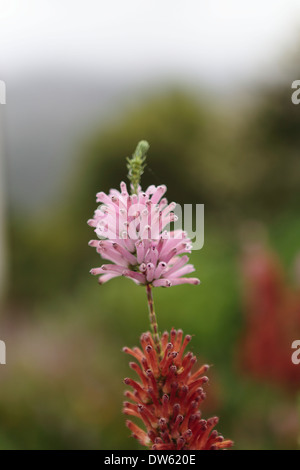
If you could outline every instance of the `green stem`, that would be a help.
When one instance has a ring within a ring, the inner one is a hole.
[[[154,304],[152,291],[152,287],[149,283],[146,286],[148,304],[149,312],[150,324],[153,335],[154,344],[155,344],[157,352],[160,357],[161,354],[161,347],[159,335],[158,330],[158,326],[155,312],[154,308]]]

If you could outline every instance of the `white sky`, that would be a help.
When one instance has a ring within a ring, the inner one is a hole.
[[[255,74],[259,75],[283,53],[298,36],[300,21],[300,0],[104,0],[0,0],[0,79],[38,68],[58,67],[108,75],[118,73],[121,81],[123,77],[132,77],[139,80],[158,76],[162,74],[193,75],[207,81],[239,81]]]
[[[236,85],[251,84],[262,79],[272,82],[285,74],[287,66],[284,62],[298,40],[300,48],[300,0],[97,0],[0,0],[0,80],[5,80],[9,91],[10,80],[21,84],[33,76],[39,80],[38,72],[53,72],[58,80],[64,72],[71,74],[86,78],[93,77],[97,84],[103,81],[104,87],[95,106],[103,106],[103,95],[110,86],[114,98],[118,88],[135,90],[141,86],[164,83],[165,79],[177,82],[184,79],[206,87],[221,96],[236,90]],[[39,90],[34,98],[30,97],[36,108],[26,101],[26,95],[14,101],[15,109],[9,104],[6,109],[12,113],[12,123],[10,155],[12,161],[11,186],[17,204],[42,200],[43,193],[53,193],[53,181],[58,181],[58,174],[63,175],[61,163],[64,152],[62,148],[69,132],[77,128],[70,117],[67,104],[60,106],[61,120],[57,119],[55,101],[52,112],[52,122],[49,116],[49,104],[46,99],[47,126],[36,119],[48,94]],[[74,109],[74,119],[87,119],[87,106],[91,105],[89,99],[82,112],[82,100],[75,109],[73,100],[70,109]],[[289,90],[291,81],[298,78],[293,76],[287,84]],[[40,131],[37,139],[36,125]],[[111,102],[112,96],[106,97]]]

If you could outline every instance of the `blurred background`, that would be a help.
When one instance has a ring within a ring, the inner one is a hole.
[[[96,209],[95,194],[118,186],[126,177],[125,157],[131,155],[138,141],[146,138],[151,145],[142,185],[166,183],[170,202],[205,204],[205,244],[202,250],[192,252],[191,259],[203,284],[198,287],[181,286],[170,289],[156,288],[154,293],[160,331],[176,327],[194,335],[190,348],[206,363],[213,364],[202,416],[220,415],[219,431],[235,441],[235,449],[296,449],[300,440],[300,366],[291,364],[292,341],[300,338],[300,108],[291,103],[291,83],[300,77],[300,3],[296,0],[273,0],[242,2],[236,0],[140,2],[82,0],[0,0],[0,78],[7,86],[6,105],[0,105],[0,290],[1,294],[0,339],[6,342],[7,365],[0,366],[0,449],[140,449],[138,442],[130,438],[121,413],[124,388],[122,379],[129,375],[128,357],[121,352],[122,347],[137,345],[140,334],[149,328],[145,292],[127,279],[116,279],[101,287],[88,271],[102,262],[87,244],[94,232],[86,223]]]

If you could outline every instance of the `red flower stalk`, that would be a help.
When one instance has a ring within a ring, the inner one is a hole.
[[[139,363],[131,362],[130,366],[137,374],[140,380],[136,381],[129,378],[124,379],[125,384],[131,386],[134,391],[126,391],[125,395],[130,401],[124,402],[123,413],[141,419],[146,430],[142,429],[130,420],[126,422],[127,427],[131,430],[132,434],[142,445],[155,450],[217,450],[231,447],[233,444],[231,440],[225,440],[214,428],[218,422],[218,418],[214,417],[207,420],[202,419],[199,407],[206,397],[202,387],[209,379],[203,375],[210,367],[205,364],[192,373],[192,369],[196,361],[196,357],[190,352],[184,354],[185,348],[191,340],[191,336],[187,335],[183,338],[183,331],[172,329],[169,337],[169,332],[164,332],[160,339],[160,350],[158,350],[150,332],[142,334],[140,341],[142,349],[136,347],[132,349],[125,347],[124,351],[134,357]]]
[[[291,391],[299,390],[300,381],[299,366],[293,364],[291,359],[292,351],[291,347],[293,340],[300,338],[300,291],[287,283],[284,270],[276,255],[259,244],[248,246],[242,261],[242,274],[245,286],[244,291],[244,309],[246,314],[245,331],[239,351],[241,366],[242,370],[251,374],[254,378],[274,383]]]

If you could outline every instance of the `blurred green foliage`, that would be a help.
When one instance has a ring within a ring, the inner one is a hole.
[[[121,347],[136,345],[140,334],[148,328],[148,322],[145,292],[126,279],[117,279],[101,287],[88,274],[89,269],[102,263],[87,243],[94,234],[86,222],[96,208],[95,195],[98,191],[107,191],[127,178],[125,156],[130,156],[139,140],[147,138],[151,146],[142,185],[166,183],[168,199],[183,203],[205,203],[205,247],[200,251],[192,253],[191,259],[203,284],[199,287],[183,286],[170,289],[155,289],[155,300],[160,330],[169,329],[173,326],[195,335],[190,347],[206,362],[214,364],[211,384],[208,389],[208,403],[204,406],[203,415],[221,414],[221,420],[218,429],[236,441],[237,448],[295,448],[296,436],[278,434],[269,415],[284,403],[293,410],[293,399],[285,396],[283,392],[253,383],[239,371],[237,364],[237,346],[243,325],[237,264],[240,243],[239,228],[249,218],[261,220],[269,230],[271,241],[288,264],[298,249],[300,228],[297,215],[300,195],[299,130],[299,110],[291,105],[289,97],[279,89],[263,95],[250,110],[245,106],[236,111],[221,109],[195,95],[179,90],[159,95],[126,112],[124,118],[116,118],[104,129],[95,129],[78,151],[77,161],[59,205],[47,209],[31,220],[19,213],[11,220],[12,278],[6,330],[13,335],[13,375],[10,368],[1,376],[0,399],[0,448],[138,448],[138,444],[129,438],[120,412],[123,392],[122,378],[129,373],[128,358],[121,354]]]

